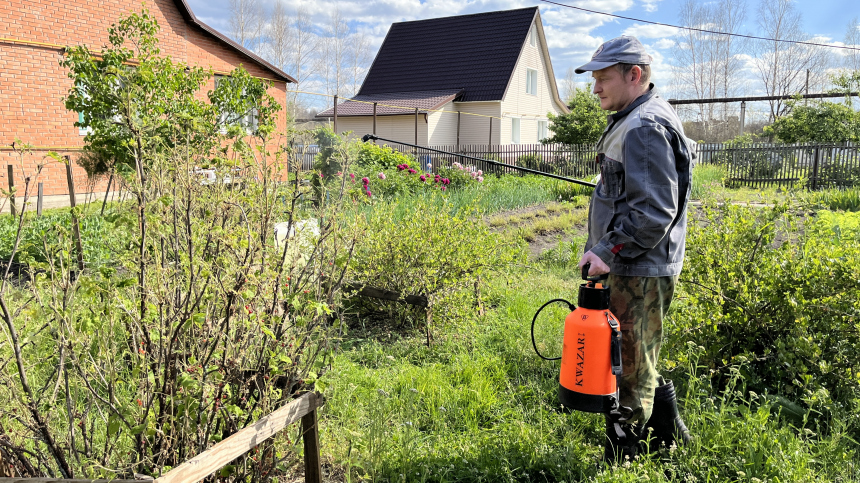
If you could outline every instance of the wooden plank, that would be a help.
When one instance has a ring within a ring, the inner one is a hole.
[[[318,407],[317,397],[315,393],[307,393],[297,399],[241,430],[207,450],[182,464],[154,481],[158,483],[190,483],[199,481],[226,465],[235,459],[274,435],[288,425],[297,421]]]
[[[105,479],[96,479],[92,480],[84,479],[73,479],[51,478],[5,478],[0,478],[0,483],[140,483],[146,480],[124,479],[115,479],[111,480]]]

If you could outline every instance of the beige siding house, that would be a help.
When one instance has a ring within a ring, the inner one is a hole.
[[[380,137],[399,142],[436,146],[533,144],[548,136],[548,113],[561,114],[569,111],[559,97],[538,7],[399,23],[392,25],[369,71],[364,83],[356,96],[338,103],[336,128],[339,133],[351,132],[358,137],[372,132]],[[331,108],[317,115],[334,121],[335,109]]]

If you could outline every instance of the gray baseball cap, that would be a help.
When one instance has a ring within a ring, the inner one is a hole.
[[[587,71],[597,71],[614,65],[619,63],[643,65],[650,65],[652,61],[652,57],[646,52],[644,47],[639,40],[631,36],[621,36],[603,43],[595,52],[592,57],[591,61],[575,70],[576,74],[581,74]]]

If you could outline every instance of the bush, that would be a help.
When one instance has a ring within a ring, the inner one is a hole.
[[[474,295],[471,303],[452,303],[461,294],[460,289],[473,287],[478,278],[524,261],[526,252],[518,242],[503,239],[499,234],[492,234],[473,209],[466,209],[453,214],[447,203],[437,204],[424,199],[419,199],[409,204],[386,204],[377,206],[368,214],[357,218],[355,222],[365,233],[356,247],[349,274],[352,278],[374,287],[395,291],[405,295],[427,296],[433,319],[451,322],[474,306]]]
[[[357,166],[363,168],[375,168],[389,170],[395,169],[398,165],[407,164],[416,164],[413,157],[394,150],[389,146],[385,145],[379,145],[369,142],[364,142],[359,144],[357,158]]]
[[[855,413],[860,407],[860,354],[856,349],[860,341],[857,323],[860,311],[860,238],[846,235],[834,226],[847,222],[847,218],[825,215],[802,224],[789,205],[763,209],[711,203],[703,207],[704,220],[690,228],[685,269],[681,277],[684,294],[672,318],[676,322],[667,333],[667,348],[678,350],[691,340],[705,349],[700,363],[711,369],[716,383],[724,383],[731,369],[739,369],[748,387],[756,392],[782,396],[818,422],[823,430],[827,428],[829,419]],[[855,435],[860,434],[856,419],[847,419]]]

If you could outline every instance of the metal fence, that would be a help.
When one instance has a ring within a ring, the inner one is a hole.
[[[800,183],[813,190],[825,188],[860,186],[860,148],[853,143],[831,144],[781,144],[759,143],[736,145],[716,144],[698,144],[698,162],[725,167],[727,174],[727,183],[731,186],[761,187],[772,186],[788,186]]]
[[[853,143],[833,144],[780,144],[762,143],[744,144],[704,143],[697,145],[697,163],[722,166],[727,172],[727,185],[734,187],[790,186],[801,182],[810,189],[860,186],[860,147]],[[392,145],[393,149],[414,157],[425,171],[435,171],[443,167],[450,167],[454,162],[475,166],[486,173],[500,173],[521,174],[510,169],[460,157],[460,154],[478,157],[572,178],[589,179],[600,173],[595,161],[596,153],[593,145],[565,145],[521,144],[517,145],[455,145],[428,146],[428,148],[450,152],[452,154],[440,154],[420,148]],[[308,146],[302,153],[302,169],[311,169],[318,150],[317,146]]]

